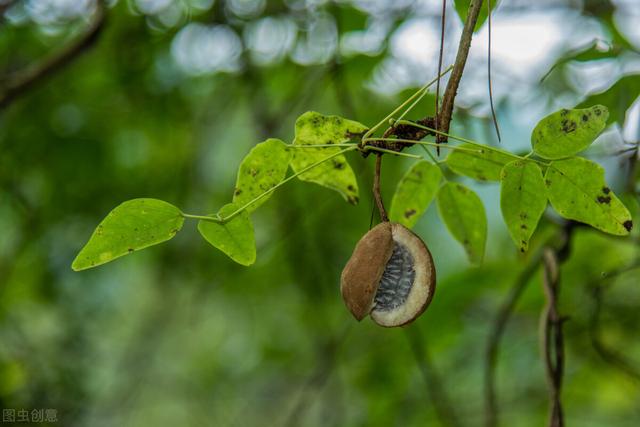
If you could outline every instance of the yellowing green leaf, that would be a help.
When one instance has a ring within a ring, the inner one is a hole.
[[[451,170],[460,175],[467,176],[482,181],[499,181],[502,168],[508,163],[517,158],[505,151],[494,149],[485,148],[471,144],[465,144],[458,146],[464,150],[453,150],[448,156],[446,160],[447,165]]]
[[[180,209],[162,200],[143,198],[126,201],[118,206],[109,213],[98,226],[89,240],[72,263],[72,269],[78,271],[97,266],[133,252],[171,239],[182,227],[184,221]]]
[[[238,206],[242,206],[264,193],[281,182],[285,176],[292,157],[292,154],[285,144],[280,140],[272,138],[260,143],[255,146],[243,160],[239,168],[233,199],[233,202]],[[253,211],[271,197],[271,194],[267,194],[246,208],[249,213]]]
[[[389,217],[391,221],[399,223],[409,228],[413,227],[432,201],[437,191],[442,175],[440,168],[434,164],[427,161],[419,161],[411,167],[399,182],[395,193],[392,200]]]
[[[561,216],[588,224],[602,231],[616,235],[628,235],[632,227],[632,219],[628,210],[604,182],[604,169],[599,165],[583,158],[577,157],[563,160],[553,161],[548,168],[545,177],[549,199],[553,207]]]
[[[545,184],[540,167],[535,163],[523,160],[517,160],[506,165],[502,170],[500,204],[503,217],[513,240],[523,253],[528,249],[528,243],[547,205],[547,197]]]
[[[253,225],[246,209],[224,223],[199,220],[198,229],[201,235],[212,245],[224,253],[237,263],[247,266],[253,264],[256,258],[256,250]],[[238,206],[233,202],[222,207],[218,214],[221,217],[228,216],[237,210]]]
[[[295,134],[294,145],[319,145],[345,143],[351,139],[364,133],[368,129],[362,124],[336,116],[326,116],[316,112],[306,112],[297,119],[295,127]],[[358,186],[354,172],[343,155],[339,155],[319,165],[310,170],[299,175],[299,179],[316,183],[339,192],[347,201],[354,204],[358,203]],[[300,148],[294,149],[291,163],[293,170],[297,172],[339,151],[341,148],[326,147],[322,148]]]
[[[484,207],[479,197],[471,190],[460,183],[448,182],[440,188],[437,197],[437,205],[441,218],[454,238],[463,245],[471,263],[476,264],[481,263],[484,256],[487,228],[487,221]]]
[[[534,152],[541,157],[548,159],[558,159],[572,156],[587,148],[603,130],[606,126],[609,114],[607,108],[601,105],[596,105],[590,108],[569,110],[564,109],[551,114],[540,121],[533,130],[531,137],[531,141]]]

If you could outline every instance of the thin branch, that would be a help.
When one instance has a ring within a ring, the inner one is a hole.
[[[373,183],[373,193],[374,197],[380,216],[381,222],[388,222],[388,218],[387,213],[384,206],[381,194],[380,185],[381,165],[382,153],[376,153],[375,173]]]
[[[546,248],[543,254],[544,275],[542,281],[547,302],[542,311],[540,323],[542,356],[547,378],[550,403],[549,418],[549,427],[564,427],[563,413],[561,401],[561,390],[564,371],[564,342],[562,327],[563,320],[560,316],[558,310],[559,279],[558,262],[556,254],[552,249]]]
[[[539,250],[531,259],[527,265],[517,277],[512,286],[507,296],[501,305],[495,318],[487,343],[484,373],[485,415],[485,427],[495,427],[499,425],[497,398],[496,396],[495,383],[496,370],[499,346],[508,322],[513,312],[518,301],[537,270],[542,257],[542,250]]]
[[[16,78],[10,81],[4,88],[0,89],[0,111],[9,106],[13,101],[65,67],[95,44],[105,24],[105,11],[102,2],[98,1],[94,18],[84,34],[74,41],[49,57],[36,64],[16,73]]]
[[[609,347],[603,342],[600,331],[600,321],[602,308],[604,304],[604,293],[607,289],[606,282],[618,276],[630,271],[637,269],[640,265],[640,259],[631,264],[613,271],[605,275],[601,282],[592,286],[592,297],[594,301],[594,309],[589,320],[589,334],[592,346],[596,352],[603,360],[614,368],[630,377],[636,381],[640,382],[640,370],[626,357],[621,353]]]
[[[351,323],[343,328],[341,332],[335,336],[329,338],[326,342],[321,344],[318,353],[318,357],[315,368],[309,375],[304,382],[298,394],[298,398],[293,407],[284,419],[282,423],[282,427],[291,427],[301,425],[301,418],[304,414],[305,410],[309,405],[311,399],[316,397],[310,395],[309,391],[318,391],[322,389],[327,382],[334,371],[336,366],[338,352],[340,348],[345,341],[351,329]]]
[[[437,129],[442,132],[448,133],[452,117],[454,102],[467,59],[473,34],[482,5],[482,0],[471,0],[466,21],[461,36],[454,66],[443,97],[442,107],[439,112],[439,119]],[[447,137],[439,134],[436,139],[438,143],[447,143]]]
[[[497,119],[495,110],[494,105],[492,91],[491,68],[491,47],[492,23],[492,19],[491,0],[487,0],[488,26],[488,45],[487,56],[488,60],[487,64],[488,80],[488,89],[490,104],[491,112],[494,125],[499,142],[501,141],[501,137]]]
[[[422,336],[419,331],[416,323],[409,328],[405,329],[407,339],[410,345],[414,357],[422,375],[429,394],[428,399],[433,405],[437,416],[441,425],[451,427],[458,427],[462,425],[457,417],[455,407],[453,406],[449,397],[436,370],[431,363],[430,357],[425,349]]]
[[[440,76],[443,61],[444,49],[445,32],[446,14],[446,0],[442,0],[441,32],[440,44],[438,62],[438,76]],[[436,88],[435,107],[435,117],[436,123],[438,123],[439,111],[440,84],[440,77],[438,77]],[[436,152],[439,154],[439,147]]]

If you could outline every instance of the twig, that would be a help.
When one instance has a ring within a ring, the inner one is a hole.
[[[499,425],[497,401],[495,386],[495,377],[499,346],[508,322],[518,301],[537,270],[542,257],[542,250],[539,250],[531,259],[527,265],[517,277],[512,286],[507,296],[501,305],[495,318],[487,343],[484,373],[485,415],[485,427],[495,427]]]
[[[544,275],[542,281],[547,302],[541,313],[540,323],[542,356],[547,378],[550,403],[549,418],[549,427],[563,427],[564,423],[562,406],[560,397],[564,370],[564,351],[562,325],[563,321],[558,312],[559,277],[557,256],[552,249],[546,248],[543,254]]]
[[[306,379],[299,393],[299,397],[291,410],[283,421],[282,427],[291,427],[301,425],[301,417],[304,413],[305,408],[308,406],[310,397],[307,392],[310,390],[320,390],[326,383],[335,369],[336,365],[337,354],[340,348],[346,339],[351,329],[350,324],[343,328],[341,332],[335,336],[330,338],[320,346],[319,357],[316,367],[310,375]]]
[[[454,102],[467,59],[471,43],[472,37],[482,5],[482,0],[471,0],[466,21],[461,36],[454,66],[443,97],[442,106],[438,115],[439,119],[437,129],[448,134],[452,117]],[[437,135],[436,142],[443,143],[447,143],[447,137],[442,135]]]
[[[376,153],[375,173],[373,183],[373,193],[375,201],[379,211],[381,222],[388,222],[388,218],[387,213],[385,209],[381,195],[380,185],[381,165],[381,161],[383,153]]]
[[[620,275],[640,267],[640,259],[631,264],[608,273],[600,282],[592,286],[592,296],[594,300],[594,309],[589,320],[589,334],[592,346],[598,355],[607,363],[619,371],[640,382],[640,370],[629,360],[622,354],[606,345],[602,340],[600,332],[600,317],[604,300],[603,294],[606,289],[606,282]]]
[[[16,73],[16,78],[9,82],[6,87],[0,89],[0,111],[9,106],[14,100],[68,65],[82,53],[94,45],[104,26],[105,20],[105,14],[104,7],[101,1],[98,1],[96,11],[93,20],[83,35],[51,56],[34,65]]]
[[[441,30],[441,34],[439,54],[438,61],[438,78],[436,87],[435,108],[435,117],[436,123],[438,123],[439,109],[440,85],[440,77],[443,60],[444,50],[445,31],[446,13],[446,0],[442,0]],[[439,147],[437,150],[439,155]]]
[[[495,110],[494,105],[492,91],[491,68],[491,46],[492,24],[492,20],[491,16],[492,12],[491,7],[491,0],[487,0],[487,4],[488,34],[487,65],[488,79],[488,89],[490,104],[491,112],[494,125],[499,142],[501,141],[501,137],[497,119]]]
[[[428,390],[429,395],[428,397],[434,407],[436,415],[440,421],[441,425],[452,427],[459,427],[461,424],[457,417],[456,412],[444,388],[441,380],[433,366],[424,345],[422,336],[419,331],[416,323],[409,328],[405,329],[407,340],[408,340],[413,354]]]

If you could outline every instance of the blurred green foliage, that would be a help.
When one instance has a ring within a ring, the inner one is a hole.
[[[519,254],[499,216],[499,184],[465,182],[481,195],[490,223],[484,264],[472,269],[431,206],[414,229],[431,248],[438,272],[437,292],[429,310],[407,329],[381,329],[368,320],[356,323],[343,305],[338,292],[339,274],[355,243],[369,228],[373,204],[370,194],[373,161],[353,155],[349,158],[362,192],[358,206],[351,206],[333,191],[292,180],[253,215],[258,256],[252,268],[241,267],[201,240],[192,221],[170,242],[79,274],[68,267],[101,218],[120,202],[142,196],[166,200],[188,212],[214,212],[232,198],[238,164],[253,146],[271,136],[292,142],[295,118],[307,110],[338,114],[370,126],[386,115],[410,89],[436,74],[403,62],[394,49],[394,34],[417,17],[439,29],[439,2],[374,2],[135,0],[109,3],[102,33],[85,51],[18,96],[0,114],[0,408],[56,408],[59,425],[209,426],[475,426],[483,423],[485,351],[497,313],[516,278],[543,244],[562,241],[560,219],[546,214],[525,255]],[[568,426],[636,426],[640,421],[640,305],[638,231],[624,238],[605,235],[591,228],[575,227],[561,272],[560,313],[569,317],[565,324],[567,359],[563,397]],[[557,2],[556,10],[574,30],[586,22],[598,27],[598,49],[612,54],[585,56],[594,42],[548,52],[554,70],[543,80],[534,75],[528,85],[510,77],[494,80],[494,90],[516,80],[524,92],[501,95],[497,106],[506,148],[517,150],[528,144],[534,122],[558,108],[602,104],[609,108],[612,126],[587,153],[607,168],[607,180],[630,208],[638,225],[637,120],[629,110],[638,95],[638,47],[620,23],[625,1]],[[547,392],[538,343],[538,318],[544,301],[540,271],[535,271],[506,328],[497,363],[497,388],[501,425],[541,426],[547,418]],[[80,37],[93,16],[94,2],[15,1],[0,21],[1,94],[17,76]],[[472,102],[459,104],[452,132],[490,144],[493,140],[488,114]],[[579,64],[612,66],[617,70],[588,92],[575,83]],[[386,203],[412,160],[385,158],[382,185]],[[530,9],[500,2],[493,24]],[[433,110],[434,97],[426,97],[420,107],[425,115]],[[456,41],[458,19],[451,8],[451,40]],[[403,73],[413,76],[401,87],[394,83]],[[358,49],[345,42],[362,39]],[[437,49],[427,59],[437,64]],[[474,82],[484,90],[486,79]]]

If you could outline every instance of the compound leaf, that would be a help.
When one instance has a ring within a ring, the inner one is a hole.
[[[253,225],[250,218],[247,210],[245,209],[232,218],[223,223],[201,220],[199,221],[198,228],[201,235],[212,245],[223,252],[234,261],[244,266],[248,266],[254,263],[256,258],[256,250]],[[221,208],[218,214],[221,217],[229,216],[240,207],[234,203],[229,203]]]
[[[583,158],[576,157],[568,159],[551,162],[547,170],[545,178],[549,199],[554,209],[563,217],[588,224],[602,231],[616,235],[628,235],[632,227],[632,219],[630,213],[624,205],[615,195],[606,184],[604,178],[604,170],[600,165]]]
[[[281,140],[271,138],[256,145],[244,158],[239,168],[234,192],[233,201],[237,206],[242,206],[269,190],[281,182],[285,176],[293,154]],[[256,209],[270,198],[271,193],[264,196],[246,208],[249,213]]]
[[[471,144],[463,144],[458,147],[463,150],[453,150],[446,159],[446,163],[451,170],[460,175],[467,176],[482,181],[499,181],[502,168],[508,163],[514,160],[516,157],[505,151],[485,148]]]
[[[412,166],[406,173],[399,182],[393,197],[389,216],[390,220],[401,224],[409,228],[413,227],[432,201],[437,191],[442,175],[440,168],[434,164],[427,161],[419,161]]]
[[[569,110],[563,109],[551,114],[542,119],[533,130],[531,137],[531,142],[534,152],[542,158],[551,159],[558,159],[575,155],[588,147],[602,131],[606,126],[609,115],[607,108],[601,105],[596,105],[590,108]]]
[[[336,116],[327,116],[311,111],[305,113],[298,118],[295,125],[295,134],[294,145],[320,145],[344,143],[355,137],[362,135],[367,129],[363,124]],[[343,154],[339,155],[298,176],[301,180],[316,183],[339,192],[348,202],[354,204],[358,203],[358,187],[355,175]],[[293,170],[297,172],[327,157],[340,151],[340,147],[324,147],[322,148],[294,148],[293,157],[291,163]]]
[[[533,234],[546,207],[547,203],[546,187],[540,167],[531,161],[517,160],[506,165],[502,170],[501,184],[500,205],[503,217],[513,241],[519,248],[521,252],[525,252],[528,248],[529,239]]]
[[[169,240],[181,229],[184,221],[181,211],[176,207],[161,200],[145,198],[140,198],[124,202],[111,211],[97,227],[89,240],[72,263],[72,269],[78,271],[94,267],[141,249]]]
[[[448,229],[455,239],[463,245],[471,264],[481,264],[484,255],[487,232],[487,221],[484,207],[479,197],[472,190],[461,184],[447,181],[440,189],[437,196],[437,204],[440,215]]]

